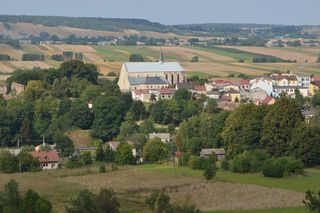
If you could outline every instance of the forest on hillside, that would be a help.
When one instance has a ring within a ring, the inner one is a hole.
[[[295,26],[277,25],[255,24],[220,23],[198,24],[172,25],[163,25],[163,24],[142,19],[103,18],[85,17],[74,17],[52,16],[40,16],[18,15],[0,15],[0,22],[4,22],[4,26],[10,28],[10,23],[25,22],[25,23],[40,24],[46,26],[65,26],[86,29],[120,32],[126,29],[133,29],[142,31],[167,32],[172,32],[181,35],[208,36],[240,36],[247,37],[253,33],[258,36],[266,38],[273,38],[279,36],[285,36],[315,39],[318,35],[312,31],[308,31],[308,29],[315,28],[319,28],[319,26]]]

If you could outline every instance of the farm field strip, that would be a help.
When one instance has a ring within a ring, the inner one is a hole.
[[[98,192],[101,187],[112,187],[116,192],[122,205],[121,212],[132,212],[132,208],[136,209],[136,212],[148,212],[148,208],[144,202],[145,197],[149,195],[155,189],[164,189],[170,196],[175,201],[183,199],[185,195],[191,196],[193,202],[203,210],[209,211],[222,210],[226,211],[240,209],[256,209],[294,207],[302,206],[303,193],[277,188],[277,184],[273,187],[268,187],[256,185],[254,181],[250,184],[246,184],[242,178],[237,181],[230,181],[225,177],[220,176],[221,171],[218,171],[217,176],[214,181],[205,181],[202,175],[203,171],[197,171],[182,167],[175,167],[171,165],[153,165],[131,166],[120,167],[118,171],[112,172],[109,164],[107,167],[107,173],[98,173],[98,165],[94,165],[77,169],[60,169],[53,171],[44,171],[36,173],[8,174],[0,174],[0,189],[11,179],[15,179],[20,185],[21,192],[25,192],[30,187],[51,201],[57,212],[64,212],[66,203],[81,189],[86,187],[93,192]],[[320,173],[317,170],[312,176]],[[252,177],[247,181],[252,181]]]
[[[281,48],[273,48],[257,47],[237,46],[221,46],[219,47],[236,49],[240,50],[254,53],[258,54],[262,54],[269,55],[281,58],[288,60],[296,60],[300,63],[306,62],[304,61],[307,60],[310,62],[315,62],[317,57],[318,56],[307,53],[304,53],[293,51],[289,49]]]

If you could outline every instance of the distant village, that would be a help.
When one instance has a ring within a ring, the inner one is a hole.
[[[202,85],[197,85],[193,82],[187,80],[186,72],[178,62],[164,62],[161,55],[159,62],[132,62],[124,63],[120,73],[118,84],[122,92],[131,92],[133,99],[145,102],[154,102],[163,99],[171,99],[177,90],[182,89],[186,89],[196,96],[204,96],[217,100],[219,107],[226,109],[234,109],[241,103],[247,103],[251,102],[257,105],[265,104],[272,105],[283,92],[294,99],[297,90],[304,97],[309,97],[313,96],[320,86],[320,79],[318,76],[302,75],[295,74],[289,71],[286,73],[274,73],[268,76],[261,76],[251,79],[209,79]]]

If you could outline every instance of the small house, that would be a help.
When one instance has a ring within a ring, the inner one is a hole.
[[[43,151],[37,150],[39,151],[34,151],[31,153],[33,157],[39,159],[41,166],[42,169],[57,169],[59,165],[60,161],[59,155],[58,155],[57,151]]]
[[[169,133],[150,133],[149,135],[149,139],[159,138],[162,142],[166,143],[171,141],[171,137]]]
[[[215,154],[217,158],[217,160],[219,160],[220,161],[225,159],[225,150],[222,148],[212,148],[208,149],[201,149],[200,156],[204,158],[208,158],[211,154]]]

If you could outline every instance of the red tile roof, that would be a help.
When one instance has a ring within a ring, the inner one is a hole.
[[[273,99],[274,101],[274,98],[270,96],[266,97],[262,102],[262,104],[266,104],[267,106]]]
[[[312,81],[320,81],[320,76],[314,76],[312,79]]]
[[[240,81],[239,79],[240,85],[244,86],[245,85],[250,85],[250,81],[249,80],[241,79]]]
[[[137,90],[133,90],[136,95],[147,94],[149,93],[149,90],[145,89],[135,89]]]
[[[55,162],[59,162],[60,160],[59,156],[58,155],[57,151],[34,151],[30,154],[32,154],[32,156],[39,159],[40,163],[46,163]]]
[[[204,85],[200,86],[194,86],[194,90],[199,92],[204,91],[206,91],[206,89]]]
[[[219,85],[224,84],[231,84],[235,83],[231,80],[219,79],[211,81],[217,84],[221,84]]]
[[[162,88],[164,89],[160,89],[159,92],[161,94],[174,94],[176,90],[174,89],[176,88]]]

